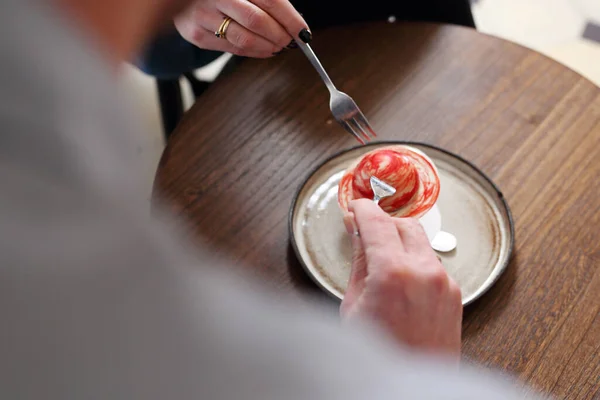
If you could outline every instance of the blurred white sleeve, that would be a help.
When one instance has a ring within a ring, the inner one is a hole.
[[[6,166],[0,172],[0,282],[0,377],[0,397],[4,399],[172,399],[256,400],[275,399],[436,399],[507,399],[520,397],[506,382],[470,371],[456,372],[449,366],[399,351],[378,334],[341,329],[334,318],[315,310],[275,301],[212,271],[214,261],[192,258],[183,254],[176,237],[151,223],[80,191]]]

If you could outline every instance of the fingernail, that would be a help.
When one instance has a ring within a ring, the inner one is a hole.
[[[298,45],[295,40],[291,40],[291,41],[287,46],[288,49],[293,49],[298,48]]]
[[[299,33],[298,35],[300,39],[306,43],[309,43],[312,39],[312,34],[305,28],[303,28]]]
[[[348,204],[348,209],[352,214],[354,210],[354,206],[357,201],[358,200],[351,200]]]
[[[352,213],[348,213],[344,215],[343,221],[348,235],[357,235],[358,231],[355,221],[354,214]]]

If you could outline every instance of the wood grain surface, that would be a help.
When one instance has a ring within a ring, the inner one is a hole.
[[[464,322],[464,355],[486,366],[505,369],[538,389],[565,399],[599,399],[600,391],[600,89],[571,70],[529,49],[464,28],[431,25],[383,23],[332,29],[315,33],[313,47],[337,86],[355,99],[382,139],[416,140],[441,146],[475,163],[499,185],[512,209],[516,225],[516,252],[506,273],[486,295],[466,310]],[[270,283],[288,292],[318,291],[303,272],[290,247],[287,220],[292,197],[309,170],[330,155],[357,144],[330,116],[327,90],[301,52],[296,50],[270,60],[247,60],[232,74],[218,80],[187,114],[165,149],[156,177],[154,199],[165,204],[188,224],[195,240],[203,240],[243,263]]]

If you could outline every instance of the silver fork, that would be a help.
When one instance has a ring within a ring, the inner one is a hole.
[[[371,176],[370,181],[370,185],[374,193],[373,201],[378,204],[381,199],[394,195],[396,191],[396,189],[390,185],[382,181],[374,176]]]
[[[327,87],[330,93],[330,109],[335,119],[341,124],[343,128],[356,137],[361,144],[365,144],[377,136],[364,115],[351,97],[337,89],[324,69],[310,46],[300,40],[296,40],[299,46],[317,71]]]

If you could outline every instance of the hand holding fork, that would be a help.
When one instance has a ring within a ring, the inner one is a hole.
[[[357,139],[362,144],[366,144],[377,136],[364,115],[351,97],[337,89],[322,66],[312,49],[308,44],[298,40],[298,45],[307,57],[319,74],[330,92],[330,108],[333,115],[337,122]]]

